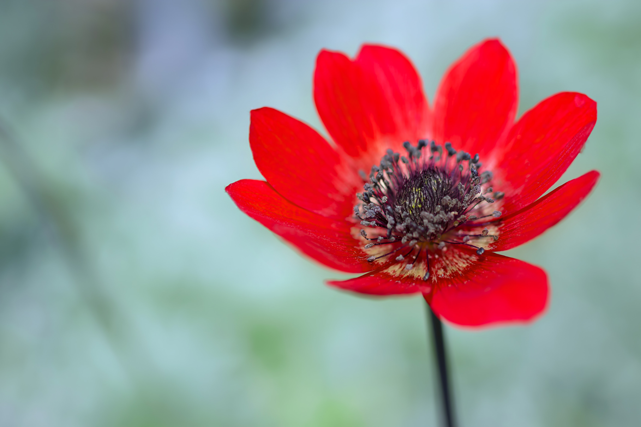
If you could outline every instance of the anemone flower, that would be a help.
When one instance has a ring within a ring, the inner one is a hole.
[[[529,322],[545,311],[549,289],[546,272],[534,265],[495,253],[523,245],[560,221],[586,197],[598,181],[599,173],[593,170],[545,194],[578,155],[596,123],[596,103],[584,94],[565,92],[548,97],[515,121],[517,106],[517,72],[512,56],[499,40],[491,39],[474,46],[449,68],[437,90],[434,105],[430,108],[419,76],[411,62],[397,49],[365,44],[353,61],[344,54],[324,50],[318,55],[314,77],[314,101],[330,140],[300,121],[272,108],[262,108],[251,112],[250,143],[256,165],[266,180],[241,180],[228,186],[226,190],[241,210],[320,264],[347,273],[362,273],[358,278],[327,282],[335,287],[361,294],[380,296],[422,294],[429,307],[439,379],[444,426],[455,426],[441,319],[466,327]]]
[[[476,327],[499,323],[532,321],[546,309],[549,294],[546,272],[535,265],[494,253],[523,245],[560,221],[582,201],[595,185],[600,174],[593,170],[541,197],[561,176],[581,150],[596,122],[596,103],[584,94],[569,92],[558,93],[540,102],[515,122],[518,95],[516,66],[509,52],[499,40],[491,39],[474,46],[450,67],[438,88],[433,107],[429,105],[419,76],[411,62],[397,49],[365,44],[353,61],[344,54],[324,50],[318,55],[314,77],[314,101],[330,140],[295,118],[268,107],[251,111],[250,143],[256,165],[266,180],[241,180],[228,186],[226,190],[242,211],[321,264],[346,273],[366,273],[350,280],[328,282],[331,286],[362,294],[381,296],[421,294],[437,316],[459,326]]]

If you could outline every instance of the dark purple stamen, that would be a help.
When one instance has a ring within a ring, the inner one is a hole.
[[[425,248],[427,270],[423,280],[429,279],[429,251],[436,248],[443,249],[445,244],[459,244],[474,248],[480,256],[486,249],[467,243],[471,240],[498,239],[498,235],[489,233],[488,229],[473,231],[479,227],[490,225],[493,221],[475,222],[489,217],[496,218],[502,215],[499,210],[490,211],[489,206],[504,197],[504,193],[497,191],[491,186],[492,176],[491,170],[479,171],[481,165],[479,156],[455,150],[448,141],[443,147],[433,141],[419,140],[415,147],[407,140],[403,145],[406,151],[404,157],[388,149],[378,166],[373,166],[362,193],[358,193],[357,197],[361,202],[354,209],[355,216],[364,227],[370,227],[377,231],[378,236],[369,236],[365,230],[361,230],[361,236],[372,243],[367,243],[365,249],[397,243],[401,246],[384,255],[368,257],[369,262],[392,255],[402,248],[409,246],[411,251],[394,259],[399,262],[406,262],[406,269],[411,270]],[[417,248],[419,250],[411,264],[404,259]],[[365,177],[365,173],[360,173],[361,177]]]

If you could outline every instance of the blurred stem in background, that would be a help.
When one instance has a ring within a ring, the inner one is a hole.
[[[7,125],[0,118],[0,157],[8,170],[31,203],[41,222],[50,233],[74,280],[78,292],[96,321],[97,325],[103,332],[114,356],[131,385],[135,386],[139,364],[132,366],[131,359],[122,352],[122,348],[131,348],[122,345],[124,341],[131,345],[132,338],[126,335],[121,325],[124,319],[123,314],[115,305],[114,301],[105,293],[102,282],[80,241],[77,229],[69,215],[53,195],[37,165]],[[145,356],[137,352],[138,357]]]
[[[444,427],[455,427],[456,425],[454,416],[452,395],[449,377],[446,348],[442,322],[427,304],[428,317],[430,317],[431,331],[434,355],[438,377],[439,395],[441,410],[441,419]]]

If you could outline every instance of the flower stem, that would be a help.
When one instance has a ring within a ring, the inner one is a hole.
[[[444,427],[455,427],[455,422],[453,408],[453,401],[451,395],[451,390],[447,362],[447,356],[444,338],[443,326],[441,321],[435,314],[428,305],[427,310],[431,323],[434,357],[435,355],[439,382],[439,392],[441,411],[441,418]]]

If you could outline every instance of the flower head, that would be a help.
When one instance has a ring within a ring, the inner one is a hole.
[[[531,321],[545,310],[548,298],[548,278],[540,267],[494,253],[520,246],[559,222],[587,196],[600,177],[596,170],[570,181],[541,197],[561,176],[582,148],[596,122],[596,103],[584,94],[565,92],[546,98],[515,122],[517,103],[516,67],[510,54],[499,40],[487,40],[473,47],[448,70],[437,91],[434,106],[430,107],[423,91],[421,80],[411,62],[399,50],[366,44],[353,61],[341,53],[320,51],[314,77],[314,101],[331,142],[302,122],[271,108],[254,109],[251,115],[250,142],[256,164],[267,181],[241,180],[226,188],[240,209],[316,261],[346,273],[366,273],[350,280],[328,282],[332,286],[363,294],[383,296],[421,293],[437,315],[459,326]]]

